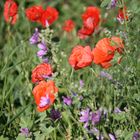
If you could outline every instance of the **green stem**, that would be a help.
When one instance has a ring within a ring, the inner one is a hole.
[[[23,113],[24,113],[27,108],[33,103],[31,102],[27,105],[17,114],[6,124],[4,126],[1,130],[2,132],[2,130],[7,128],[9,124],[10,124]]]

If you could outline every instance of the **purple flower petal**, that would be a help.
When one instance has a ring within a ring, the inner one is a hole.
[[[48,58],[42,58],[42,59],[44,63],[48,63],[49,62]]]
[[[39,107],[41,107],[41,108],[46,106],[47,104],[48,106],[50,104],[50,100],[47,94],[46,93],[46,97],[41,97]]]
[[[117,0],[111,0],[111,8],[112,8],[116,7],[117,3]]]
[[[63,98],[62,96],[64,104],[68,105],[69,107],[72,103],[72,98],[68,96],[66,97],[63,96]]]
[[[38,28],[36,28],[34,33],[30,39],[29,38],[30,44],[37,44],[39,40],[39,35]]]
[[[47,47],[45,43],[43,42],[42,42],[38,44],[38,48],[42,50],[47,51]]]
[[[132,140],[139,140],[140,138],[140,134],[137,130],[133,135]]]
[[[50,116],[53,121],[54,121],[61,118],[61,112],[60,114],[59,110],[52,109],[50,112]]]
[[[20,133],[26,137],[28,137],[30,133],[29,134],[29,129],[27,128],[21,128],[20,131]]]
[[[97,110],[99,111],[94,112],[96,113],[92,112],[91,115],[91,120],[93,125],[97,124],[100,120],[101,116],[101,111]]]
[[[41,58],[45,55],[46,55],[47,52],[43,50],[39,50],[37,53],[37,55],[40,59]]]
[[[111,134],[109,134],[110,140],[116,140],[115,136]]]
[[[90,109],[88,108],[85,110],[83,110],[80,112],[81,116],[79,121],[82,122],[86,123],[87,122],[89,121],[90,117]]]

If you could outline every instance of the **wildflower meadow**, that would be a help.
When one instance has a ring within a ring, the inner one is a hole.
[[[140,0],[45,0],[0,0],[0,93],[0,140],[140,140],[140,37]]]

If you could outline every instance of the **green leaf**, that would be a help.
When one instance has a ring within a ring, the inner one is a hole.
[[[10,140],[7,138],[2,137],[4,136],[0,136],[0,140]]]
[[[103,8],[104,7],[108,5],[110,1],[111,0],[103,0],[103,1],[100,6],[101,7]]]
[[[25,136],[21,135],[17,135],[19,136],[15,139],[18,140],[26,140]]]

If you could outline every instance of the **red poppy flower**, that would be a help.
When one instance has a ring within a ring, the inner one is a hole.
[[[32,74],[32,82],[35,83],[43,80],[47,77],[45,76],[50,76],[52,73],[52,69],[51,65],[46,63],[41,63],[43,64],[40,64],[33,69]]]
[[[116,46],[116,50],[121,54],[123,53],[124,47],[123,40],[121,38],[113,36],[111,39],[111,44],[112,42],[111,46],[112,44],[115,48]]]
[[[18,11],[18,8],[17,3],[13,0],[6,0],[5,4],[4,5],[4,18],[6,22],[13,24],[15,24],[17,20],[18,14],[17,15]]]
[[[128,20],[128,17],[126,7],[119,9],[117,17],[117,19],[121,24],[124,20]]]
[[[28,8],[27,8],[25,12],[28,19],[33,22],[40,22],[41,21],[41,17],[44,11],[42,7],[43,6],[33,6]]]
[[[96,45],[92,52],[93,54],[93,61],[95,64],[99,64],[100,65],[104,68],[107,68],[111,66],[111,60],[113,60],[115,53],[116,52],[118,52],[120,55],[123,51],[124,45],[123,46],[122,40],[118,37],[112,37],[111,39],[109,38],[104,38],[99,41]],[[118,62],[120,61],[119,59]]]
[[[84,26],[88,28],[94,29],[98,26],[100,19],[100,12],[99,8],[91,6],[87,8],[85,12],[85,13],[82,14],[82,18],[84,23]]]
[[[58,19],[59,13],[55,8],[51,7],[47,7],[45,11],[43,13],[41,18],[41,22],[44,27],[46,26],[46,24],[52,25],[51,24]]]
[[[75,46],[77,47],[73,48],[72,52],[69,58],[69,63],[75,70],[80,69],[87,66],[91,65],[93,58],[90,47],[88,46],[85,47],[81,46]]]
[[[83,26],[82,29],[81,29],[78,31],[78,35],[80,39],[85,39],[94,32],[93,31],[93,30],[89,28],[87,28]]]
[[[92,34],[99,24],[100,20],[100,10],[96,7],[90,6],[89,8],[88,6],[85,12],[85,13],[82,14],[83,24],[82,30],[81,28],[78,32],[78,36],[82,39],[83,39],[88,36]]]
[[[70,32],[74,29],[75,25],[75,23],[70,19],[68,20],[66,20],[64,24],[63,29],[64,30],[68,32]]]
[[[42,112],[48,109],[54,102],[56,97],[56,93],[58,92],[58,88],[56,87],[54,82],[52,81],[44,82],[46,81],[40,81],[38,85],[34,87],[33,92],[33,96],[34,94],[35,101],[37,105],[37,110],[40,112]]]

